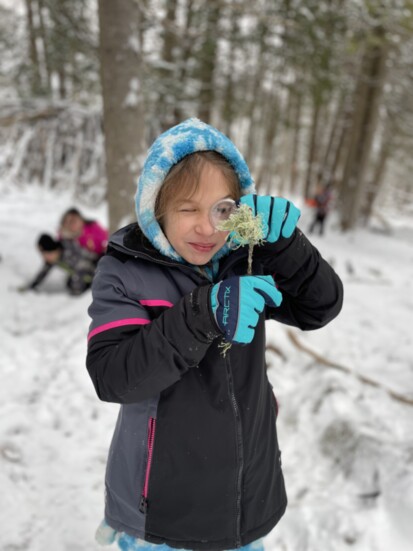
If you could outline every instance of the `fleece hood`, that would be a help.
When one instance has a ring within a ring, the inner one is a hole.
[[[239,179],[242,195],[254,193],[255,187],[248,167],[242,155],[229,138],[213,127],[195,118],[191,118],[166,131],[157,138],[150,148],[140,176],[138,181],[135,202],[138,223],[142,231],[155,248],[164,255],[181,262],[186,262],[172,247],[155,217],[155,206],[156,198],[165,178],[172,167],[188,155],[202,151],[215,151],[219,153],[231,164]],[[226,254],[229,250],[226,245],[214,256],[213,260],[217,260]]]

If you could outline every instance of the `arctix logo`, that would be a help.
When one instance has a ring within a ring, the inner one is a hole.
[[[230,298],[231,288],[230,286],[225,288],[223,307],[224,305],[223,312],[222,322],[223,326],[228,324],[228,320],[230,307]]]

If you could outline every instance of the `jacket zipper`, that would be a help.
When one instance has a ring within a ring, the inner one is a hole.
[[[149,479],[150,475],[153,452],[156,424],[156,418],[149,418],[148,427],[147,454],[147,462],[145,474],[144,484],[139,508],[140,512],[146,514],[148,505],[148,499]]]
[[[236,487],[236,547],[241,547],[241,507],[242,485],[242,479],[244,463],[243,442],[242,426],[238,403],[235,396],[233,378],[229,358],[227,358],[225,362],[226,366],[229,394],[235,421],[235,431],[238,467]]]

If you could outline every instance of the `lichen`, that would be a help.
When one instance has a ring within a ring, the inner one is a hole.
[[[230,349],[232,345],[233,344],[229,342],[224,340],[223,338],[219,344],[218,343],[218,348],[221,349],[221,355],[225,358],[227,353]]]
[[[251,208],[247,205],[243,204],[237,208],[235,212],[231,214],[229,218],[221,223],[217,229],[221,231],[229,231],[229,245],[233,248],[248,245],[248,265],[247,274],[252,275],[252,265],[253,247],[262,243],[264,239],[264,224],[261,215],[253,215]]]
[[[217,228],[220,231],[229,231],[229,245],[234,249],[248,245],[248,260],[247,275],[252,275],[252,268],[253,250],[254,246],[262,244],[264,240],[264,224],[261,215],[254,215],[251,209],[248,205],[242,204],[230,215],[228,219],[222,222]],[[218,346],[221,350],[222,357],[225,357],[227,353],[233,345],[223,339]]]

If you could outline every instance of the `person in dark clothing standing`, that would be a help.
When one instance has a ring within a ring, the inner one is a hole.
[[[333,197],[333,193],[331,188],[331,184],[327,184],[327,185],[319,189],[315,195],[312,203],[315,209],[314,218],[309,228],[310,235],[315,229],[318,225],[319,231],[319,235],[323,235],[325,230],[325,224],[327,216],[331,208]]]
[[[97,540],[104,545],[116,541],[123,551],[154,549],[154,544],[163,544],[162,551],[174,548],[197,550],[264,549],[261,540],[283,517],[287,504],[276,426],[278,407],[265,367],[265,319],[271,319],[307,330],[319,329],[340,313],[343,294],[341,280],[297,227],[300,211],[286,198],[256,195],[248,167],[233,143],[216,129],[196,119],[189,119],[165,132],[152,144],[138,182],[136,205],[137,221],[113,234],[92,285],[91,323],[88,338],[87,368],[100,400],[121,404],[108,458],[106,474],[105,517],[97,531]],[[231,249],[228,232],[219,230],[219,224],[237,203],[247,205],[263,222],[265,241],[254,249],[252,275],[247,275],[248,246]],[[224,344],[232,345],[224,353]]]
[[[81,248],[77,243],[72,240],[56,240],[48,234],[42,234],[39,238],[37,244],[39,250],[44,260],[44,265],[31,282],[19,289],[20,291],[35,290],[42,283],[53,268],[58,267],[68,273],[68,277],[66,283],[66,287],[71,295],[78,295],[90,288],[96,268],[97,255],[89,252]]]

